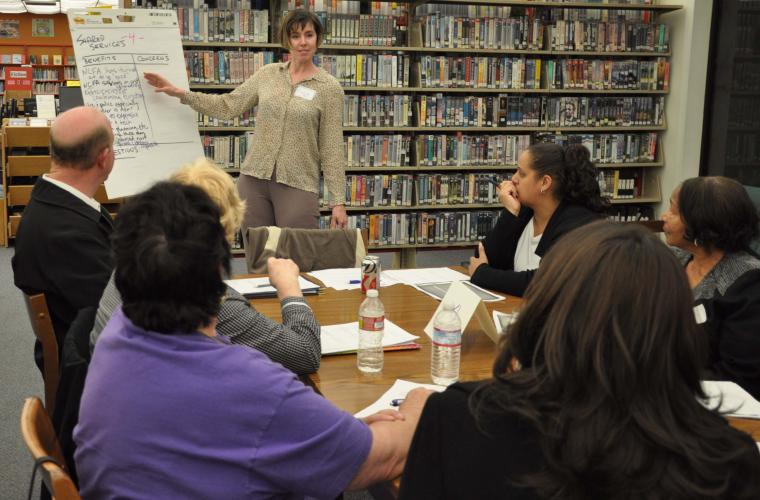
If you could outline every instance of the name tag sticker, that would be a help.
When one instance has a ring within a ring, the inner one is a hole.
[[[695,319],[697,324],[704,324],[707,320],[707,314],[705,308],[703,304],[699,304],[693,308]]]
[[[305,86],[299,85],[296,89],[294,93],[295,96],[309,101],[313,100],[316,94],[316,91]]]

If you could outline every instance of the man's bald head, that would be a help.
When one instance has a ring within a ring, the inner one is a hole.
[[[50,136],[51,145],[50,149],[52,161],[60,166],[85,170],[91,168],[95,163],[97,156],[106,148],[113,146],[113,134],[109,120],[102,112],[93,107],[81,106],[64,112],[55,119],[51,127]]]

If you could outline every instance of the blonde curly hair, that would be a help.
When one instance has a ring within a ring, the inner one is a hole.
[[[206,158],[202,157],[189,164],[183,166],[169,177],[171,181],[183,184],[196,186],[204,190],[215,203],[219,206],[221,213],[220,221],[225,230],[228,241],[233,242],[237,231],[241,225],[245,208],[245,202],[240,199],[236,186],[231,177],[212,161]]]

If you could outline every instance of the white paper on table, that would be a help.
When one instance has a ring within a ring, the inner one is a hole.
[[[502,336],[507,326],[511,325],[517,318],[517,313],[504,313],[497,311],[493,311],[492,314],[495,326],[497,331]]]
[[[225,283],[239,293],[247,297],[259,295],[265,295],[269,296],[276,294],[276,290],[273,286],[269,285],[269,277],[260,277],[258,278],[249,278],[225,280]],[[306,293],[317,291],[320,287],[316,284],[309,281],[299,275],[298,280],[301,291]]]
[[[464,285],[459,281],[451,283],[444,300],[451,300],[454,304],[462,326],[462,331],[464,331],[469,323],[479,304],[482,303],[480,298],[470,289]],[[430,319],[424,330],[432,339],[433,327],[434,318],[443,307],[443,300]]]
[[[346,290],[361,289],[361,268],[337,268],[314,271],[310,271],[308,274],[322,282],[324,286],[338,290]],[[380,286],[384,287],[397,284],[396,281],[381,274],[380,281]],[[358,283],[350,283],[353,281]]]
[[[383,410],[395,408],[390,403],[395,399],[404,399],[411,390],[421,387],[437,392],[441,392],[447,388],[445,386],[430,384],[423,384],[397,379],[391,388],[387,391],[375,402],[369,406],[355,414],[355,418],[363,418]]]
[[[358,339],[359,331],[358,322],[321,326],[321,349],[322,355],[337,354],[356,352],[358,348]],[[409,343],[420,337],[411,334],[387,319],[385,319],[384,326],[384,332],[382,342],[383,347],[385,347]]]
[[[753,398],[749,393],[733,382],[723,381],[702,381],[702,386],[708,397],[708,401],[701,401],[703,405],[713,410],[718,404],[722,394],[722,403],[720,407],[720,411],[725,412],[730,416],[746,418],[760,419],[760,402]]]
[[[401,283],[413,286],[418,284],[442,282],[465,281],[469,280],[469,276],[446,267],[440,267],[438,268],[403,269],[395,270],[387,270],[382,272],[381,278],[387,277]]]
[[[418,290],[438,300],[442,300],[449,288],[452,282],[438,282],[434,283],[421,283],[413,285]],[[458,281],[472,290],[476,294],[485,302],[494,302],[504,300],[505,297],[495,294],[476,285],[468,281]]]

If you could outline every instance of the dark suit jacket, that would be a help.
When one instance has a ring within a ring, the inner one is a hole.
[[[102,207],[100,213],[70,193],[39,177],[33,189],[30,202],[26,208],[16,236],[15,253],[12,262],[15,285],[27,294],[44,293],[58,341],[59,351],[63,343],[63,339],[79,309],[90,306],[97,307],[100,297],[113,269],[109,240],[113,222],[107,211]]]
[[[760,269],[755,269],[745,273],[735,281],[722,294],[717,290],[711,299],[699,299],[695,303],[704,305],[707,319],[702,326],[708,336],[710,352],[709,367],[713,376],[709,377],[733,381],[740,385],[756,399],[760,399]]]
[[[512,295],[522,296],[536,271],[534,270],[518,272],[514,271],[514,258],[520,236],[533,215],[533,210],[524,206],[516,217],[506,210],[502,211],[495,227],[486,237],[483,243],[489,262],[478,267],[471,277],[473,283],[482,287],[499,291]],[[601,215],[584,207],[563,202],[558,207],[548,222],[540,241],[536,249],[536,255],[543,257],[546,253],[561,236],[576,228],[599,219]]]

